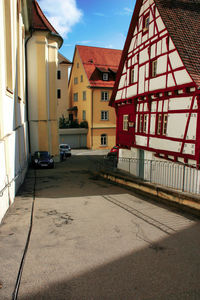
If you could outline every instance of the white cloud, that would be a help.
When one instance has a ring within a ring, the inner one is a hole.
[[[67,35],[71,30],[71,29],[76,23],[80,22],[81,19],[83,15],[83,12],[77,7],[76,0],[39,0],[39,4],[45,15],[48,19],[49,21],[59,33],[62,37],[67,37]]]
[[[125,7],[124,7],[122,11],[116,13],[116,15],[132,15],[133,11],[132,9]]]

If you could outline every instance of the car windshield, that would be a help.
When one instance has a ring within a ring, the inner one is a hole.
[[[38,151],[36,152],[35,153],[35,157],[39,158],[44,157],[49,157],[50,156],[49,152],[45,151]]]
[[[60,148],[63,149],[68,149],[71,148],[67,145],[61,145]]]

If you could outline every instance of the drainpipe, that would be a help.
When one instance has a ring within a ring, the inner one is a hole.
[[[27,49],[27,45],[29,40],[31,39],[32,35],[32,30],[30,30],[30,36],[26,39],[25,44],[25,70],[26,74],[24,75],[26,76],[25,81],[25,90],[26,106],[26,113],[27,121],[28,137],[29,154],[30,155],[31,153],[31,149],[30,136],[30,132],[29,115],[29,108],[28,101],[29,103],[28,94],[28,64]]]
[[[92,112],[91,119],[91,148],[93,148],[93,105],[94,107],[93,98],[94,91],[92,88],[92,96],[91,111]]]
[[[49,87],[49,62],[48,64],[49,58],[49,49],[47,44],[47,51],[48,59],[46,63],[46,74],[47,82],[46,80],[47,87],[46,85],[47,91],[47,103],[46,101],[47,109],[47,121],[48,137],[48,150],[51,154],[52,153],[52,149],[51,136],[50,119],[50,100],[49,96],[50,98]]]

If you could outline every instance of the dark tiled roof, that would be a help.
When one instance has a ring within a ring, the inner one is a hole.
[[[156,5],[160,14],[175,45],[187,70],[197,85],[200,86],[200,0],[155,0]]]
[[[100,72],[109,72],[109,69],[118,69],[119,64],[122,52],[121,50],[112,49],[95,47],[83,46],[77,45],[76,48],[78,51],[85,70],[89,81],[91,86],[96,87],[94,86],[103,87],[113,87],[114,85],[115,79],[112,72],[109,75],[109,80],[107,81],[103,81],[102,78],[102,73]]]
[[[36,30],[46,30],[56,34],[58,34],[58,33],[53,26],[52,26],[43,13],[37,1],[35,0],[33,0],[32,3],[32,28]]]

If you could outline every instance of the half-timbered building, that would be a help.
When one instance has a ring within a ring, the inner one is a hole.
[[[117,116],[117,126],[116,143],[121,147],[120,156],[126,156],[128,152],[130,157],[146,159],[162,159],[198,165],[200,157],[200,61],[199,49],[200,45],[199,23],[200,19],[200,0],[137,0],[124,48],[110,104],[115,108]]]

